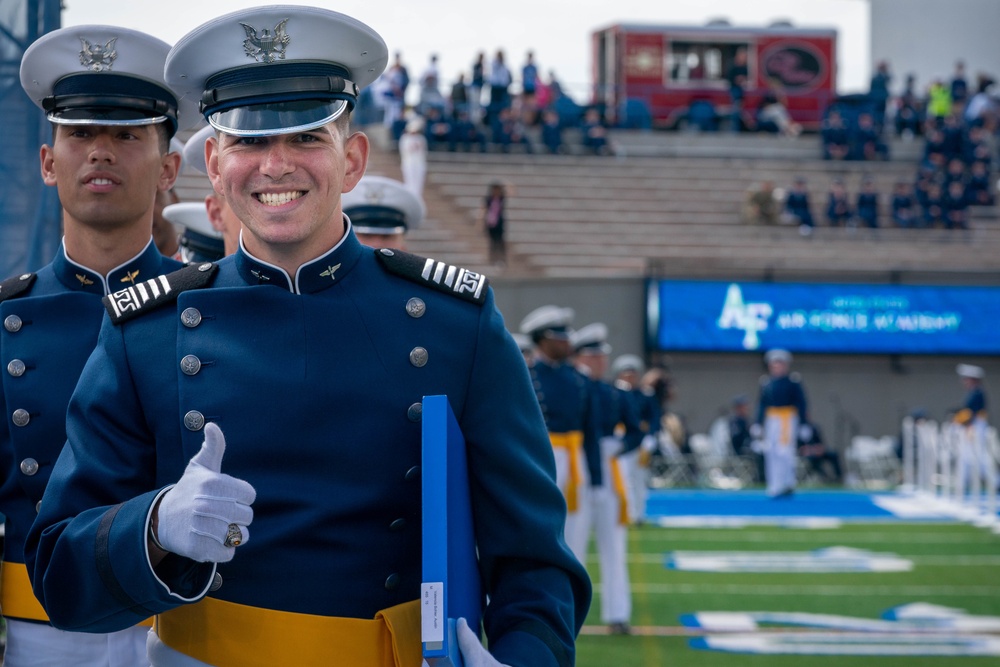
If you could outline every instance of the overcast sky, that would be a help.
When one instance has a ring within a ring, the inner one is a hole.
[[[392,52],[400,51],[412,77],[415,81],[433,53],[437,53],[445,91],[461,72],[468,72],[476,53],[485,51],[488,62],[497,49],[504,49],[507,62],[518,73],[526,52],[532,50],[543,74],[552,70],[575,98],[591,84],[590,34],[596,29],[616,23],[641,23],[699,25],[710,19],[726,18],[735,26],[765,26],[776,20],[789,20],[802,27],[831,27],[838,30],[839,92],[867,91],[870,76],[869,7],[866,0],[669,0],[655,4],[649,0],[495,0],[489,3],[452,0],[389,0],[381,2],[369,0],[320,0],[310,3],[348,14],[366,23],[379,32]],[[64,0],[63,26],[97,23],[120,25],[150,33],[171,44],[195,27],[212,18],[256,3],[245,0],[163,0],[155,3],[132,0]]]

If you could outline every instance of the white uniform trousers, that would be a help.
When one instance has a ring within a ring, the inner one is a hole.
[[[974,501],[978,501],[980,494],[997,487],[997,473],[996,464],[989,449],[987,434],[988,425],[985,419],[977,416],[968,427],[959,427],[956,495],[959,500],[964,500],[967,494],[972,496]]]
[[[603,485],[589,487],[589,510],[587,533],[593,528],[600,570],[601,616],[603,624],[628,623],[631,617],[631,596],[627,557],[627,523],[622,520],[627,518],[627,507],[622,507],[624,488],[624,470],[613,470],[619,464],[611,459],[622,447],[621,439],[606,436],[601,442]]]
[[[46,624],[7,619],[7,642],[3,660],[4,667],[148,667],[150,663],[147,657],[146,637],[150,629],[142,625],[111,633],[101,634],[63,631]]]
[[[797,454],[796,441],[799,423],[798,416],[793,408],[768,409],[764,423],[764,450],[766,483],[768,495],[775,496],[794,489],[797,483],[796,472]]]

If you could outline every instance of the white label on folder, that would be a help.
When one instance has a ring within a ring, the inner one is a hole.
[[[443,642],[445,622],[444,615],[443,582],[433,582],[421,584],[421,642]]]

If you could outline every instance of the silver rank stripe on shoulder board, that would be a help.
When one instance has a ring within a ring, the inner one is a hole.
[[[124,313],[138,310],[149,301],[171,292],[171,287],[167,277],[162,275],[155,278],[131,286],[112,294],[108,300],[117,317],[121,317]]]
[[[428,258],[425,263],[421,275],[425,280],[450,287],[456,294],[471,293],[475,298],[479,298],[486,281],[485,275]]]

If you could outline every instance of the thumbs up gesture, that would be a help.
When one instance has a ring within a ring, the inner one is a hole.
[[[157,540],[164,550],[201,562],[228,562],[233,558],[236,546],[247,543],[249,536],[248,527],[253,517],[252,504],[257,496],[254,488],[247,482],[222,473],[221,466],[225,449],[225,438],[217,425],[209,423],[204,427],[205,439],[201,449],[189,462],[181,479],[162,496],[157,511]]]

